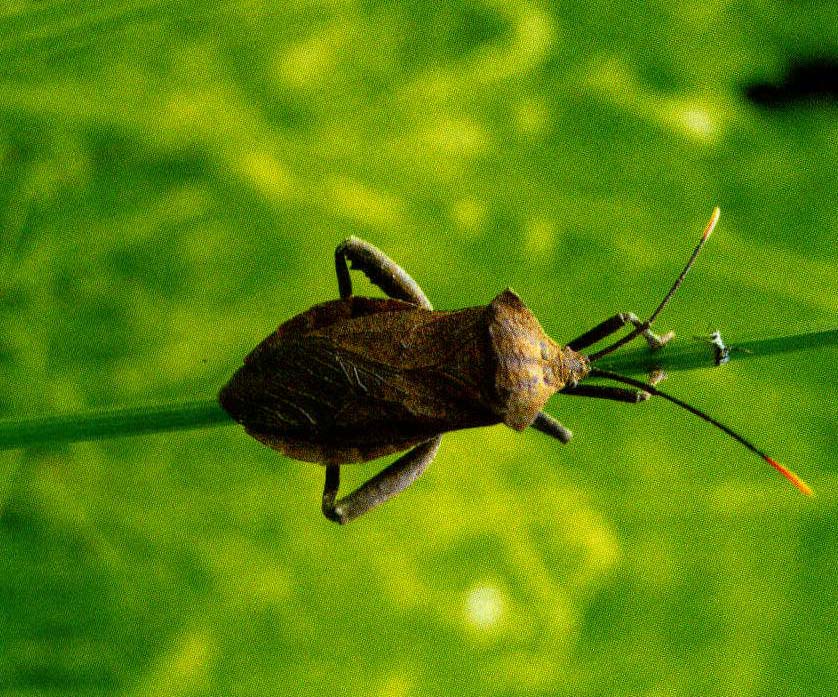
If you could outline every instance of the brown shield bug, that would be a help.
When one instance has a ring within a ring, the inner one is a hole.
[[[220,393],[221,406],[257,440],[295,459],[321,463],[327,468],[321,509],[328,519],[345,524],[399,493],[417,478],[436,455],[443,432],[502,423],[518,431],[531,427],[567,444],[572,432],[541,410],[554,393],[638,403],[656,395],[675,404],[715,426],[772,465],[804,493],[811,493],[808,485],[741,436],[703,412],[649,384],[594,367],[599,359],[641,335],[655,351],[673,336],[656,336],[649,328],[677,290],[715,226],[720,211],[716,208],[697,246],[678,279],[646,322],[631,313],[618,313],[563,346],[547,336],[536,318],[512,290],[503,291],[486,306],[437,312],[414,280],[382,252],[361,239],[349,238],[336,248],[335,257],[340,299],[321,303],[283,323],[253,350]],[[341,466],[410,450],[347,496],[337,500]],[[375,298],[353,296],[347,260],[389,297]],[[630,324],[633,330],[595,353],[581,352]],[[633,389],[585,382],[590,377],[625,384]]]

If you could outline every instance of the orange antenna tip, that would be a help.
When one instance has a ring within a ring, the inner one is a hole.
[[[771,458],[767,456],[763,456],[763,459],[787,479],[803,494],[810,497],[814,495],[814,493],[810,486],[801,478],[796,474]]]
[[[713,231],[719,219],[721,213],[720,209],[717,205],[712,212],[711,217],[704,230],[702,238],[702,242],[706,241],[709,237]]]

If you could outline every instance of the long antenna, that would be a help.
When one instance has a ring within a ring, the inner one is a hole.
[[[675,397],[661,391],[654,386],[619,374],[593,367],[590,371],[589,375],[603,378],[626,384],[667,400],[684,409],[721,430],[752,452],[759,456],[787,479],[803,494],[809,496],[813,496],[813,491],[805,481],[796,474],[773,459],[742,436],[709,415]]]
[[[715,207],[698,243],[686,265],[668,292],[655,310],[647,320],[631,332],[612,344],[592,354],[588,357],[591,362],[595,362],[604,356],[611,353],[649,329],[653,322],[671,300],[675,293],[681,285],[703,247],[709,238],[720,217],[720,207]]]

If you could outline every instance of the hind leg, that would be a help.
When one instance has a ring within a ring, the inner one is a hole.
[[[352,285],[347,261],[349,261],[353,270],[360,270],[389,297],[409,302],[426,309],[432,309],[431,303],[418,285],[409,274],[380,250],[371,244],[358,238],[350,237],[337,246],[335,252],[336,272],[338,280],[340,299],[352,296]]]
[[[336,501],[340,479],[340,465],[330,465],[326,466],[326,478],[323,492],[322,511],[328,519],[341,524],[347,523],[385,502],[405,489],[417,479],[434,458],[441,441],[441,436],[437,436],[417,446],[348,495]]]

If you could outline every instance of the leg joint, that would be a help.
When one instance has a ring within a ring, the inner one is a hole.
[[[335,505],[327,506],[324,504],[322,511],[325,517],[331,521],[343,525],[349,522],[349,521],[341,507]]]

